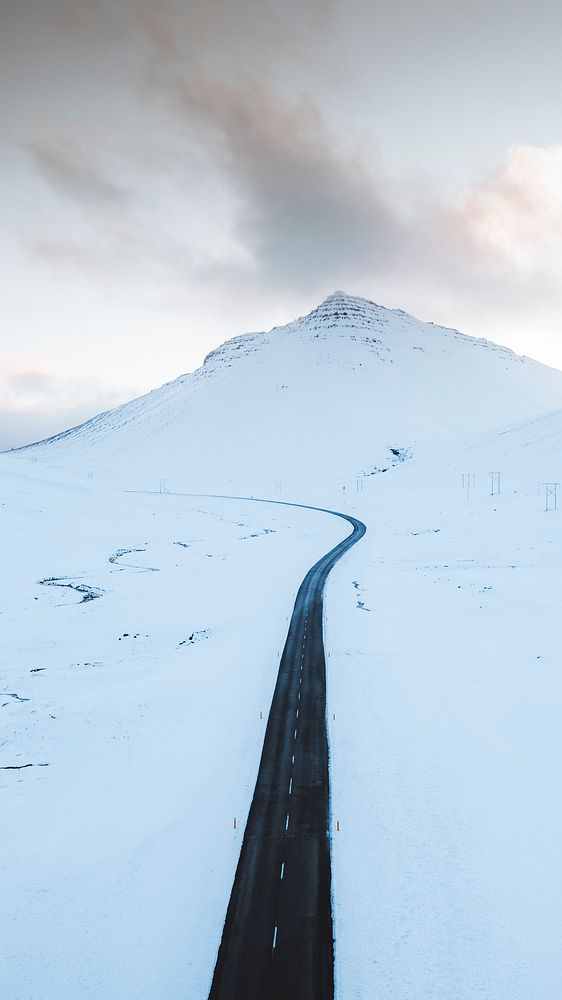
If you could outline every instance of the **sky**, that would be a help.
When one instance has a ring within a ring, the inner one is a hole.
[[[2,321],[0,327],[0,448],[10,448],[56,432],[199,366],[207,352],[231,336],[291,321],[338,288],[499,343],[562,369],[562,63],[559,57],[562,9],[554,0],[481,2],[332,0],[0,0],[0,84]]]

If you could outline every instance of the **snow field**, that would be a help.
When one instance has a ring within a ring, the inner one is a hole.
[[[338,1000],[364,1000],[382,994],[390,1000],[476,1000],[557,1000],[562,974],[558,937],[562,919],[561,874],[562,802],[559,763],[562,758],[559,605],[562,576],[561,511],[544,513],[536,482],[547,455],[537,446],[533,458],[511,463],[497,440],[492,451],[507,470],[501,496],[490,496],[489,447],[467,450],[479,475],[468,501],[460,480],[466,454],[427,468],[402,467],[389,482],[378,479],[379,498],[369,497],[359,514],[371,528],[362,545],[334,570],[327,596],[328,689],[333,821],[340,820],[340,832],[332,832]]]
[[[207,995],[254,783],[281,650],[297,587],[310,564],[343,535],[335,518],[287,508],[165,496],[103,494],[93,489],[78,492],[54,483],[2,476],[5,559],[2,580],[3,667],[0,690],[28,701],[0,696],[3,727],[0,754],[2,767],[45,763],[49,766],[0,771],[2,805],[2,912],[0,932],[0,990],[3,1000],[47,1000],[64,997],[121,1000],[124,996],[175,998]],[[82,603],[82,593],[36,583],[45,576],[67,576],[103,589],[103,597]],[[108,556],[126,548],[145,548],[110,562]]]

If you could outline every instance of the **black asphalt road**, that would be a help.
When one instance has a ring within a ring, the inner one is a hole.
[[[350,522],[354,531],[318,561],[308,572],[298,591],[271,706],[257,780],[227,913],[209,1000],[330,1000],[333,996],[333,938],[331,904],[328,749],[326,725],[326,683],[323,638],[323,593],[327,576],[338,559],[365,534],[366,526],[351,516],[312,507]]]

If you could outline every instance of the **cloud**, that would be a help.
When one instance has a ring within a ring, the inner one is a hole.
[[[408,178],[390,183],[357,143],[351,150],[347,137],[334,130],[327,108],[285,86],[295,49],[301,61],[300,39],[329,26],[331,3],[310,3],[304,16],[292,2],[286,7],[246,0],[233,4],[187,5],[187,20],[182,21],[180,6],[170,0],[157,9],[146,0],[137,0],[136,9],[153,48],[152,81],[179,115],[186,129],[199,141],[240,200],[234,230],[252,265],[232,267],[224,260],[214,265],[218,279],[233,285],[242,280],[283,295],[348,283],[423,290],[426,301],[473,302],[480,297],[483,310],[509,311],[512,303],[530,304],[534,294],[560,300],[559,280],[562,263],[562,150],[518,146],[509,152],[506,163],[487,179],[448,201],[416,182],[418,201],[412,206]],[[301,16],[308,17],[308,32],[301,31]]]
[[[360,156],[347,154],[335,144],[317,107],[309,99],[290,104],[256,81],[236,88],[224,83],[193,77],[180,83],[180,98],[188,114],[197,117],[205,136],[244,202],[236,229],[239,238],[251,253],[260,276],[267,281],[291,287],[343,278],[387,267],[402,237],[400,224]]]
[[[130,200],[130,192],[110,178],[98,161],[75,142],[71,143],[67,137],[60,136],[56,138],[35,138],[27,142],[25,146],[35,168],[46,182],[59,192],[86,206],[121,208],[126,207]]]
[[[93,101],[77,99],[87,115],[117,92],[120,98],[101,118],[83,119],[79,133],[72,132],[74,118],[59,117],[57,134],[47,130],[26,145],[36,173],[52,190],[26,239],[34,259],[64,274],[66,268],[102,287],[104,309],[108,292],[122,303],[127,295],[177,299],[189,319],[189,299],[198,296],[203,316],[220,304],[230,323],[234,298],[244,303],[242,323],[263,325],[294,313],[340,285],[440,321],[491,333],[497,317],[506,325],[544,306],[562,306],[562,150],[515,146],[495,172],[453,198],[441,196],[417,177],[389,179],[367,149],[337,121],[327,96],[319,65],[323,32],[330,35],[331,3],[267,0],[160,0],[126,0],[121,5],[102,0],[46,0],[49,10],[63,11],[56,24],[64,53],[93,48],[112,58],[93,60],[77,83]],[[109,78],[97,84],[97,66],[107,66]],[[337,53],[333,32],[326,51]]]
[[[451,208],[450,219],[459,236],[476,252],[521,272],[556,271],[559,275],[562,262],[562,147],[541,148],[528,146],[516,146],[509,151],[505,164],[485,181],[462,194]]]
[[[196,0],[162,0],[156,5],[150,0],[132,0],[131,6],[138,28],[143,31],[157,52],[158,59],[163,57],[176,63],[188,61],[200,71],[225,76],[233,73],[238,77],[245,69],[265,71],[275,69],[294,58],[299,60],[304,50],[309,53],[311,36],[318,44],[329,26],[334,0],[307,0],[306,5],[297,0],[225,0],[202,3]]]
[[[290,73],[290,64],[311,32],[320,35],[328,23],[331,3],[321,0],[303,6],[290,2],[284,6],[247,0],[236,3],[192,4],[183,9],[169,0],[156,8],[145,0],[136,0],[135,9],[152,50],[147,81],[151,97],[163,98],[196,143],[205,148],[214,170],[218,168],[239,201],[233,231],[250,263],[248,277],[285,291],[334,282],[388,268],[404,237],[402,224],[360,150],[347,148],[345,138],[333,133],[314,99],[284,92],[282,80]],[[243,279],[243,268],[228,268],[228,262],[219,261],[216,272]]]
[[[20,446],[56,433],[82,422],[100,411],[110,408],[136,394],[134,389],[124,387],[121,391],[107,390],[97,379],[85,377],[63,377],[39,367],[0,365],[0,450]]]
[[[176,173],[178,225],[182,205],[198,203],[197,184],[181,190],[179,176],[190,155],[182,141],[187,133],[193,147],[204,147],[211,172],[219,173],[235,204],[226,220],[218,254],[198,244],[193,225],[181,232],[138,216],[141,191],[131,192],[115,181],[100,157],[70,141],[68,135],[32,140],[26,147],[39,174],[60,194],[90,210],[91,232],[47,230],[28,242],[34,256],[54,266],[72,265],[98,275],[115,267],[142,266],[148,253],[170,270],[199,281],[257,282],[281,292],[345,281],[346,277],[387,267],[400,238],[400,226],[359,152],[347,152],[331,133],[317,105],[310,99],[283,96],[276,83],[312,32],[322,34],[332,5],[328,0],[314,0],[304,7],[291,0],[284,6],[264,0],[215,0],[214,4],[186,3],[165,0],[157,6],[145,0],[132,0],[128,6],[132,40],[144,64],[146,90],[162,114],[162,96],[175,110],[176,151],[169,168]],[[87,30],[94,44],[104,37],[103,24],[108,12],[105,3],[87,3],[59,4],[67,30],[73,35]],[[99,208],[122,211],[126,225],[120,227],[95,218]],[[157,187],[161,181],[155,176],[147,182]]]

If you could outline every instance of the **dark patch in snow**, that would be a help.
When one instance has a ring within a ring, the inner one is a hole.
[[[83,595],[82,599],[80,603],[88,602],[101,597],[104,592],[101,588],[94,587],[84,584],[77,584],[62,582],[73,578],[69,577],[52,577],[37,581],[39,584],[45,586],[51,586],[73,590]]]
[[[393,457],[393,464],[400,463],[410,460],[412,457],[412,452],[410,448],[404,447],[389,447],[389,450]]]
[[[159,572],[158,568],[147,566],[139,566],[129,563],[125,563],[117,565],[119,560],[125,555],[145,552],[146,548],[122,548],[124,549],[119,549],[109,557],[109,562],[112,564],[117,566],[117,571],[121,571],[126,568],[130,568],[138,572]]]
[[[369,612],[372,610],[365,606],[365,602],[359,598],[363,596],[363,591],[361,590],[360,585],[358,581],[353,581],[353,586],[357,592],[357,596],[356,609],[363,610]]]
[[[178,647],[179,648],[185,645],[193,644],[206,638],[211,634],[211,630],[207,629],[203,630],[195,631],[187,638],[179,642]]]
[[[8,765],[0,766],[0,769],[5,770],[18,770],[27,768],[32,767],[46,767],[50,765],[47,763],[28,763],[23,765]]]

